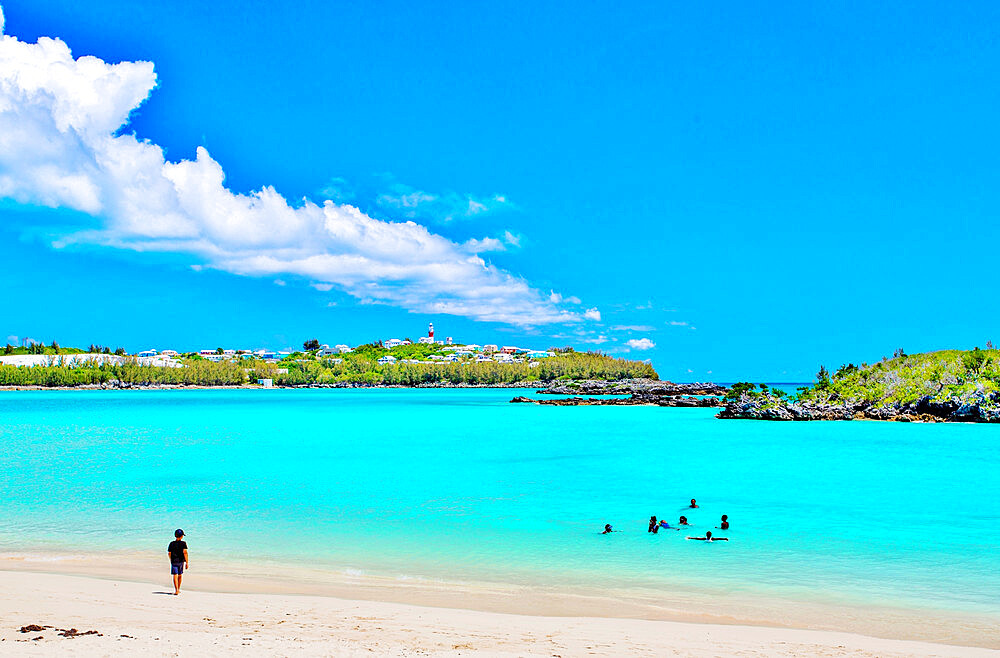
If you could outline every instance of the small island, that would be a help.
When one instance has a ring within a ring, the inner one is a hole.
[[[987,349],[946,350],[909,355],[898,349],[893,357],[871,364],[845,364],[832,373],[821,367],[812,386],[801,388],[793,398],[778,389],[746,382],[735,383],[724,399],[725,406],[716,417],[723,419],[746,419],[784,421],[825,420],[887,420],[905,422],[1000,422],[1000,351],[987,344]]]

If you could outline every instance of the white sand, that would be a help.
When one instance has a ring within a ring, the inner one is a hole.
[[[0,571],[0,655],[215,655],[234,652],[246,655],[327,655],[458,656],[474,654],[509,656],[818,656],[1000,656],[1000,651],[880,638],[827,631],[626,619],[529,616],[311,596],[216,593],[185,590],[178,598],[162,585],[18,571]],[[69,638],[59,636],[57,630],[70,628],[102,634]],[[39,632],[19,633],[19,627],[31,624],[56,627]]]

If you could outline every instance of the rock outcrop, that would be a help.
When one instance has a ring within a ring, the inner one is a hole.
[[[1000,422],[1000,393],[987,394],[980,392],[974,392],[964,396],[950,398],[946,400],[934,400],[928,395],[908,404],[875,404],[863,401],[846,401],[840,404],[790,401],[766,393],[744,394],[733,400],[726,400],[723,408],[716,417],[722,419],[744,419],[790,421],[821,420],[885,420],[901,422]]]
[[[638,395],[661,396],[697,395],[723,395],[729,390],[722,386],[712,383],[690,383],[678,384],[666,381],[643,379],[631,379],[613,382],[594,380],[586,380],[553,385],[536,392],[540,394],[581,396],[579,395]]]
[[[648,395],[637,395],[626,398],[593,398],[573,397],[548,400],[542,400],[521,396],[516,397],[511,400],[512,403],[526,403],[553,406],[639,406],[684,407],[717,407],[722,405],[721,401],[715,397],[692,397]]]

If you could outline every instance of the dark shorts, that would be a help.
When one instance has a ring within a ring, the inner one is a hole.
[[[184,567],[183,563],[171,563],[171,575],[179,575],[183,574]]]

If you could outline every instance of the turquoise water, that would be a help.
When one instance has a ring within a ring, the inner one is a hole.
[[[194,554],[220,560],[294,564],[352,573],[477,582],[521,583],[551,587],[596,585],[623,590],[762,594],[776,598],[1000,615],[1000,426],[857,422],[775,423],[715,420],[714,410],[643,407],[545,407],[507,404],[516,390],[282,390],[0,393],[0,553],[142,551],[162,553],[174,527],[184,527]],[[729,514],[731,542],[708,544],[683,540],[687,532],[645,532],[650,514],[673,521],[685,513],[699,535]],[[599,535],[606,521],[622,532]],[[693,496],[702,508],[683,509]]]

